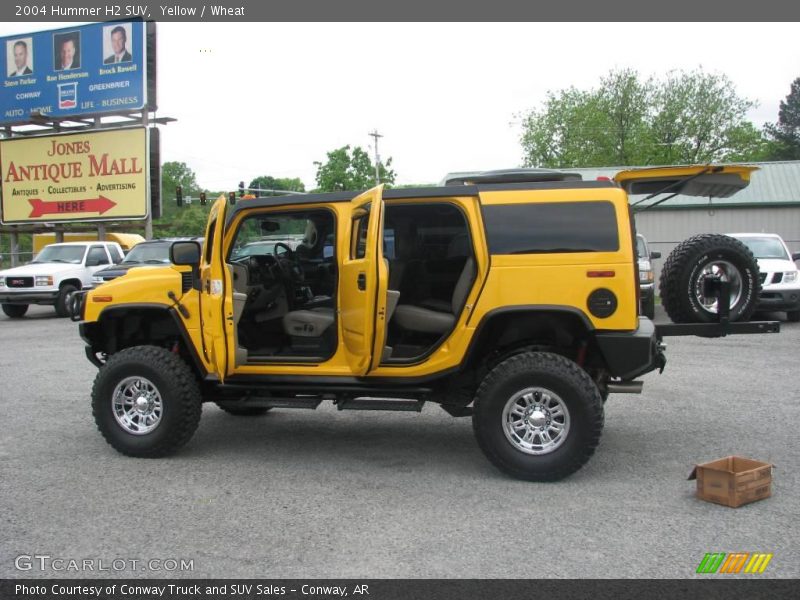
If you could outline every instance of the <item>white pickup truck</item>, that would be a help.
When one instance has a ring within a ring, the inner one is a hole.
[[[109,265],[121,262],[123,258],[123,250],[117,242],[89,241],[49,244],[29,264],[0,271],[0,301],[4,313],[10,318],[19,318],[24,316],[30,304],[53,305],[59,317],[68,317],[68,306],[72,294],[78,290],[91,288],[93,273]]]

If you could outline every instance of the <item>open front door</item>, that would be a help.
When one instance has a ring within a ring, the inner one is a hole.
[[[219,378],[223,380],[227,372],[227,360],[229,341],[232,337],[233,327],[232,314],[231,286],[227,269],[225,268],[223,254],[223,235],[227,201],[224,195],[218,198],[210,210],[200,265],[200,305],[203,351],[207,360],[214,366]]]
[[[364,375],[379,364],[383,352],[386,330],[388,267],[383,256],[383,205],[381,185],[362,194],[351,201],[350,226],[346,253],[341,262],[339,281],[339,296],[340,318],[343,342],[347,351],[348,361],[355,375]]]

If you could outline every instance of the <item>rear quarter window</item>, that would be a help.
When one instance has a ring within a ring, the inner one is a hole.
[[[490,205],[484,205],[483,212],[490,254],[530,254],[586,252],[609,252],[619,250],[618,227],[614,205],[607,201],[590,201],[586,202],[562,202]]]

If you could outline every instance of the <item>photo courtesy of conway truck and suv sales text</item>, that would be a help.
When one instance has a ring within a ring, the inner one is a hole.
[[[74,297],[72,311],[90,359],[99,369],[92,392],[93,413],[100,432],[120,453],[135,457],[160,457],[187,443],[198,426],[203,402],[213,402],[232,415],[258,415],[272,409],[312,408],[329,399],[340,409],[420,411],[425,402],[439,403],[452,416],[471,416],[478,444],[493,465],[519,479],[547,481],[565,478],[586,463],[599,444],[604,422],[604,403],[610,393],[641,393],[640,375],[665,367],[663,336],[777,332],[779,323],[750,321],[761,287],[757,262],[745,243],[715,233],[696,236],[680,244],[665,261],[659,286],[663,305],[673,322],[658,326],[639,313],[639,280],[635,227],[628,194],[728,197],[747,186],[754,167],[702,165],[622,171],[612,180],[582,181],[578,174],[535,169],[488,172],[451,180],[441,187],[391,189],[246,199],[232,205],[222,196],[210,211],[204,243],[182,240],[171,245],[172,267],[135,270]],[[240,252],[248,243],[303,232],[299,244],[271,243],[260,253]]]

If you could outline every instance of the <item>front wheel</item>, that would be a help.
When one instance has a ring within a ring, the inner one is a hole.
[[[2,311],[10,318],[22,318],[26,313],[28,309],[28,305],[22,304],[2,304]]]
[[[92,408],[97,427],[108,443],[121,453],[129,456],[154,458],[171,454],[188,441],[198,426],[201,414],[201,395],[194,375],[187,364],[177,355],[163,348],[152,346],[139,346],[125,349],[111,356],[97,373],[92,392]]]
[[[57,316],[62,318],[70,316],[70,305],[73,295],[78,291],[77,287],[71,284],[63,284],[61,287],[56,300],[55,308]]]
[[[796,311],[789,311],[785,314],[787,314],[787,320],[790,322],[800,322],[800,310]]]
[[[502,471],[516,478],[531,481],[553,481],[563,479],[581,468],[591,457],[600,440],[604,421],[603,404],[599,390],[589,375],[573,362],[557,354],[542,352],[530,352],[511,357],[491,370],[481,384],[476,395],[473,416],[473,425],[478,444],[489,460]]]

